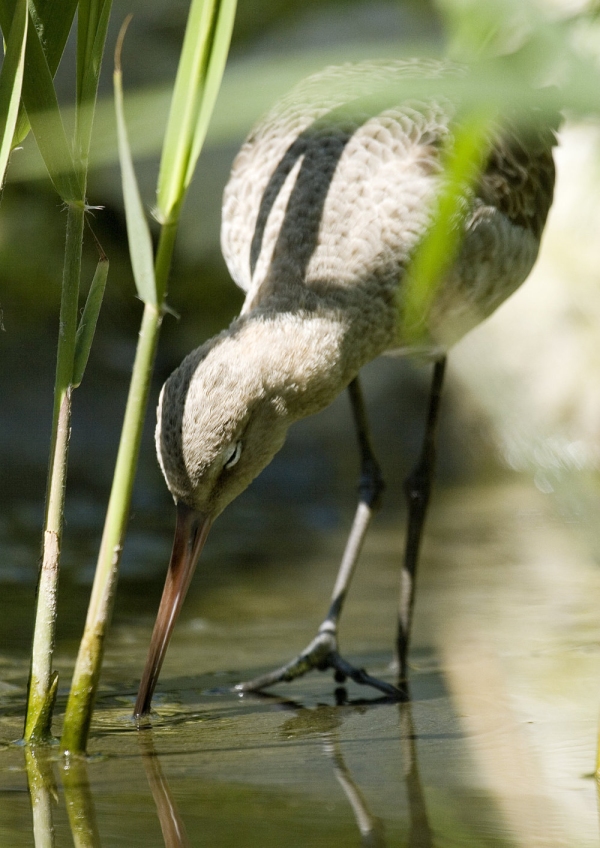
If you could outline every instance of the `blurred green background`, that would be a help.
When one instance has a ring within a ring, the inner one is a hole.
[[[328,63],[384,55],[430,53],[441,45],[442,31],[438,13],[428,2],[374,2],[246,2],[240,0],[229,64],[211,133],[183,213],[168,301],[173,311],[164,321],[129,531],[125,547],[118,610],[153,609],[168,556],[172,526],[172,504],[158,469],[153,448],[154,408],[161,383],[189,350],[229,323],[242,304],[242,294],[230,279],[219,249],[221,197],[233,157],[252,124],[274,99],[306,74]],[[145,204],[152,209],[160,148],[188,7],[186,2],[114,3],[102,75],[88,196],[95,207],[91,223],[110,260],[109,279],[86,377],[74,398],[59,618],[59,638],[75,639],[80,630],[99,542],[141,312],[130,271],[115,140],[112,95],[112,56],[117,32],[126,14],[134,12],[123,55],[126,107],[138,175]],[[0,629],[0,636],[19,651],[28,649],[42,518],[66,215],[50,185],[31,135],[13,156],[0,210],[0,480],[0,580],[19,602],[9,606]],[[207,554],[202,580],[229,579],[226,572],[262,559],[260,539],[290,525],[288,557],[304,555],[312,540],[339,524],[355,497],[356,473],[350,424],[343,397],[330,412],[295,429],[281,455],[231,510]],[[419,439],[426,370],[387,363],[368,379],[370,395],[391,392],[385,415],[378,414],[378,440],[384,449],[396,493]],[[70,39],[55,81],[64,108],[72,102],[74,43]],[[97,257],[89,233],[83,258],[90,282]],[[140,597],[139,579],[155,581]],[[402,393],[388,389],[390,375],[393,385],[408,383]],[[444,463],[454,471],[461,465],[448,457]],[[210,562],[218,559],[218,578]]]
[[[493,318],[467,338],[452,354],[440,439],[439,484],[491,479],[512,472],[522,473],[560,501],[568,516],[591,509],[595,495],[600,411],[587,387],[599,371],[594,347],[598,273],[594,234],[598,216],[592,187],[599,182],[595,123],[568,125],[559,158],[558,196],[534,278]],[[439,10],[462,4],[421,0],[336,1],[240,0],[230,59],[211,131],[182,218],[168,300],[173,311],[164,321],[129,530],[125,548],[117,615],[154,609],[170,546],[173,507],[154,458],[154,406],[161,383],[186,353],[228,323],[240,308],[243,296],[230,279],[219,250],[221,196],[235,152],[258,115],[298,79],[328,63],[371,57],[444,53],[448,36]],[[96,207],[91,223],[111,261],[106,294],[85,380],[74,396],[61,597],[59,638],[78,637],[99,542],[141,312],[130,271],[114,138],[111,74],[115,36],[127,12],[134,12],[123,55],[126,106],[143,199],[152,209],[160,145],[187,12],[186,2],[126,3],[115,1],[102,78],[88,199]],[[7,610],[0,633],[19,650],[27,650],[31,626],[32,590],[36,577],[49,436],[65,217],[29,137],[12,159],[0,211],[0,581],[24,601]],[[236,570],[265,563],[264,539],[285,530],[287,560],[300,562],[309,547],[346,522],[354,505],[357,468],[346,399],[342,396],[329,410],[293,428],[284,450],[245,494],[228,509],[211,538],[196,582],[233,580]],[[376,446],[389,484],[380,521],[398,521],[403,508],[401,485],[420,444],[429,373],[427,364],[383,359],[364,370]],[[587,4],[549,1],[523,5],[523,10],[542,9],[548,21],[567,21]],[[56,79],[61,100],[67,108],[73,97],[73,45],[70,41]],[[588,51],[597,34],[590,23],[565,30],[564,38]],[[90,282],[96,255],[89,235],[84,254]]]
[[[402,781],[411,759],[400,745],[408,738],[418,745],[426,799],[436,835],[447,845],[597,844],[595,785],[590,782],[597,729],[599,577],[600,358],[597,333],[600,320],[600,131],[597,120],[568,110],[557,151],[557,191],[538,263],[529,282],[490,319],[453,349],[443,405],[438,477],[424,549],[412,671],[416,734],[400,732],[395,707],[334,709],[350,767],[396,845],[406,838],[408,816]],[[304,706],[213,697],[206,690],[285,659],[306,642],[323,612],[356,497],[357,461],[347,399],[341,396],[328,410],[293,427],[283,450],[249,489],[226,510],[212,530],[162,674],[155,730],[160,754],[195,844],[292,844],[301,819],[314,846],[359,838],[322,749],[321,704],[333,701],[331,681],[314,674],[285,692]],[[154,407],[161,383],[186,353],[231,321],[243,298],[230,279],[219,250],[220,204],[232,159],[255,118],[298,79],[325,64],[369,57],[444,53],[448,36],[439,11],[454,6],[485,13],[494,6],[539,14],[548,52],[556,36],[585,55],[600,56],[597,23],[572,19],[588,4],[574,0],[497,4],[464,0],[345,0],[240,0],[231,56],[207,145],[184,211],[168,299],[174,313],[164,321],[93,740],[102,755],[90,763],[99,818],[109,846],[162,839],[128,719],[169,555],[175,515],[153,452]],[[0,647],[4,766],[1,816],[10,844],[31,845],[30,812],[19,748],[5,744],[20,733],[31,636],[50,426],[65,218],[29,138],[13,158],[0,209]],[[112,474],[141,312],[130,271],[114,139],[111,75],[115,36],[127,12],[134,12],[123,55],[126,108],[144,201],[151,209],[164,124],[187,11],[187,2],[115,2],[103,73],[89,192],[94,228],[111,261],[106,297],[84,382],[75,394],[58,619],[59,713],[64,700],[85,614]],[[365,369],[364,382],[376,447],[388,486],[347,610],[342,642],[351,657],[385,673],[391,654],[403,512],[402,482],[420,446],[430,370],[428,364],[382,358]],[[72,101],[73,46],[70,42],[56,82],[64,105]],[[243,784],[270,789],[250,806],[241,801]],[[290,709],[308,726],[308,744],[297,744]],[[85,260],[90,282],[97,257],[88,235]],[[564,841],[556,837],[555,817],[570,818]],[[69,839],[62,806],[57,838]],[[291,790],[276,798],[268,784]]]

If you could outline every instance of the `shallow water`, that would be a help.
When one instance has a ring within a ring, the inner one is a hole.
[[[330,676],[317,673],[275,690],[271,697],[237,696],[225,691],[229,685],[291,657],[312,638],[326,604],[343,538],[340,528],[323,534],[304,557],[287,563],[284,532],[272,535],[261,566],[224,571],[216,581],[200,577],[193,586],[162,671],[151,728],[137,731],[129,718],[146,649],[155,597],[130,610],[125,600],[136,595],[126,584],[110,644],[86,763],[37,762],[26,771],[24,750],[11,742],[19,737],[27,667],[22,644],[3,652],[0,697],[0,845],[51,845],[50,823],[56,846],[301,846],[361,845],[394,846],[590,846],[598,844],[596,784],[589,774],[594,770],[600,673],[599,625],[600,574],[583,531],[587,516],[567,520],[560,498],[540,493],[529,480],[512,479],[484,487],[449,487],[437,490],[424,550],[415,623],[410,705],[388,703],[354,684],[337,690]],[[389,680],[401,525],[381,517],[369,537],[341,626],[341,649],[349,660]],[[59,712],[63,707],[74,648],[69,638],[62,642],[57,663],[63,673]],[[24,609],[22,587],[5,585],[7,607]],[[227,543],[218,536],[209,562],[218,560]],[[65,589],[72,603],[79,589]]]

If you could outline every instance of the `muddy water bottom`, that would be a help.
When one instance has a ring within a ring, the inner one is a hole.
[[[491,486],[438,491],[423,553],[412,656],[411,703],[398,705],[351,683],[341,690],[327,674],[312,674],[265,697],[236,695],[227,690],[232,684],[289,659],[312,638],[326,605],[343,540],[340,532],[327,534],[318,552],[290,568],[274,557],[266,568],[236,572],[235,579],[194,584],[164,666],[150,728],[136,730],[130,716],[151,627],[150,614],[119,614],[111,640],[86,762],[64,765],[57,755],[29,757],[11,741],[19,737],[27,667],[21,652],[2,654],[0,702],[0,845],[21,846],[258,846],[598,846],[599,837],[594,771],[600,682],[600,571],[593,555],[594,521],[584,513],[566,518],[560,498],[540,493],[526,480]],[[394,681],[390,666],[402,530],[382,519],[368,540],[341,625],[341,653],[379,677]],[[65,643],[57,658],[63,681],[68,681],[75,652]],[[284,536],[271,542],[285,552]],[[62,713],[66,691],[62,688],[59,709]]]

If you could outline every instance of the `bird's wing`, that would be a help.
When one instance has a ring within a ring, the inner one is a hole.
[[[385,105],[394,102],[394,84],[411,77],[438,78],[457,67],[436,61],[404,60],[392,62],[367,62],[332,67],[303,81],[276,105],[254,128],[235,159],[223,199],[221,242],[223,254],[233,279],[248,294],[246,305],[256,301],[268,275],[289,200],[306,156],[312,156],[311,172],[305,176],[316,193],[327,194],[339,157],[349,137],[374,114],[385,113]],[[410,103],[404,107],[404,124],[400,130],[406,134],[407,143],[416,143],[428,123],[434,130],[424,142],[438,145],[440,130],[445,131],[448,122],[447,103],[429,110],[429,115],[419,121]],[[310,230],[305,221],[295,229],[304,239]],[[304,199],[304,209],[310,214],[310,202]],[[286,244],[288,256],[293,253]]]

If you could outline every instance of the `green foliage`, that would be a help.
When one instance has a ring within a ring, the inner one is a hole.
[[[111,7],[111,0],[91,0],[79,5],[78,22],[76,90],[77,127],[76,132],[76,157],[87,165],[98,85]]]
[[[36,30],[32,27],[28,28],[27,48],[27,71],[23,86],[23,99],[36,141],[51,180],[57,192],[65,202],[76,201],[83,201],[83,192],[76,175],[70,147],[62,119],[54,87],[52,75]]]
[[[120,52],[126,24],[121,31],[115,57],[115,70],[113,76],[119,150],[127,230],[131,261],[134,278],[139,297],[143,302],[158,306],[157,290],[154,269],[153,247],[150,233],[138,187],[128,139],[123,107],[122,75],[120,63]]]
[[[98,317],[103,299],[109,267],[107,256],[102,256],[98,263],[86,301],[84,309],[76,332],[72,384],[74,389],[81,384],[87,363],[95,332]]]
[[[77,0],[29,0],[29,12],[32,23],[37,31],[43,48],[50,73],[54,77],[64,50],[74,17],[77,6]],[[28,118],[23,108],[21,108],[13,142],[13,148],[22,142],[29,132],[30,126]],[[3,5],[9,5],[14,4],[15,0],[3,0]]]
[[[493,115],[489,112],[473,114],[463,118],[457,126],[446,150],[442,187],[428,232],[421,242],[414,255],[401,290],[402,343],[428,345],[427,318],[444,273],[451,267],[459,249],[463,231],[463,221],[469,207],[464,200],[479,175],[489,148],[489,134]]]
[[[124,115],[120,55],[126,24],[120,33],[115,56],[114,87],[119,151],[130,257],[138,294],[145,304],[109,502],[84,633],[80,646],[66,710],[61,747],[66,753],[80,753],[85,750],[102,663],[105,637],[109,625],[116,588],[119,561],[129,511],[156,348],[165,305],[164,301],[175,241],[178,218],[210,120],[225,64],[235,9],[235,0],[192,0],[168,124],[159,180],[159,205],[162,227],[155,260],[149,230],[135,175]]]
[[[78,5],[78,0],[32,0],[29,5],[32,21],[37,32],[45,54],[46,60],[52,76],[55,75],[67,41]],[[79,15],[86,3],[82,2],[80,6]]]
[[[28,27],[22,93],[28,119],[53,185],[68,207],[59,327],[51,443],[48,471],[46,508],[25,730],[26,742],[50,739],[53,703],[57,679],[52,667],[56,621],[56,606],[69,444],[72,388],[81,381],[87,360],[106,279],[107,263],[102,262],[91,288],[82,321],[77,325],[87,177],[87,161],[99,73],[110,8],[110,0],[83,0],[79,3],[49,1],[30,5],[33,25]],[[75,156],[68,141],[53,82],[53,75],[63,50],[77,4],[79,8]],[[7,3],[0,6],[0,24],[4,27]],[[26,131],[24,123],[17,132]]]
[[[48,50],[53,59],[61,55],[64,44],[58,43],[59,39],[66,38],[73,19],[75,4],[66,3],[55,9],[51,2],[39,7],[33,6],[30,13],[34,16],[33,25],[27,28],[27,41],[22,96],[27,115],[54,187],[64,201],[83,201],[82,190],[76,175],[53,84],[53,75],[44,47]],[[10,7],[15,5],[6,0],[0,6],[0,26],[4,32],[8,32],[12,18]],[[54,19],[52,25],[47,27],[45,14],[51,12]],[[24,132],[22,126],[18,133]],[[44,39],[43,47],[40,37]]]
[[[6,42],[6,51],[0,74],[0,190],[2,187],[10,153],[18,115],[23,76],[28,17],[27,10],[27,0],[19,0],[16,4],[12,22]]]
[[[191,181],[214,107],[221,82],[230,43],[237,0],[192,0],[163,146],[158,183],[157,209],[161,222],[167,222],[179,205]]]

